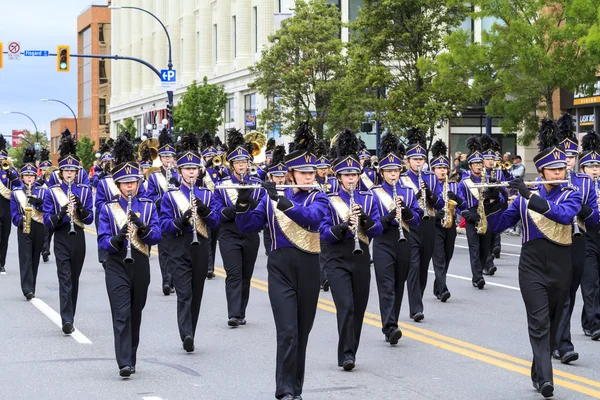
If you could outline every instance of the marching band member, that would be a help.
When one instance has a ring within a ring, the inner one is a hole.
[[[219,215],[210,190],[198,186],[199,171],[202,166],[201,157],[198,150],[198,139],[194,133],[188,133],[182,137],[176,156],[179,173],[182,179],[179,188],[166,192],[162,199],[160,219],[163,234],[171,237],[170,246],[170,262],[173,266],[172,274],[177,296],[177,315],[180,336],[185,352],[194,352],[194,340],[208,267],[208,258],[210,250],[207,227],[216,228],[219,222]]]
[[[329,194],[330,203],[320,227],[320,238],[328,243],[321,250],[325,255],[325,267],[337,312],[339,340],[338,345],[338,366],[349,372],[355,367],[356,353],[358,349],[363,320],[368,300],[370,283],[370,264],[369,243],[371,239],[380,235],[383,229],[379,220],[379,212],[377,203],[372,193],[368,191],[359,191],[361,167],[358,155],[358,139],[352,131],[347,129],[338,136],[337,147],[338,157],[333,163],[333,169],[339,182],[340,189],[338,193]]]
[[[150,148],[146,146],[143,146],[140,151],[140,155],[139,166],[140,178],[138,192],[138,197],[148,198],[147,194],[148,188],[148,179],[147,174],[149,170],[153,165],[152,154]]]
[[[122,133],[114,144],[114,166],[111,171],[111,176],[118,190],[117,196],[103,203],[99,213],[98,234],[98,246],[107,253],[104,264],[106,286],[111,308],[116,356],[120,376],[126,378],[135,373],[136,363],[136,355],[139,343],[142,312],[146,303],[148,289],[150,281],[149,246],[159,243],[161,236],[156,209],[152,201],[139,196],[140,172],[135,158],[134,149],[127,133]]]
[[[484,171],[488,182],[501,182],[505,180],[495,167],[496,159],[496,143],[499,147],[499,143],[492,139],[490,135],[482,135],[480,138],[480,145],[482,154]],[[481,255],[485,259],[482,271],[483,275],[493,276],[497,270],[497,268],[494,264],[494,248],[500,249],[501,234],[493,232],[490,232],[490,245],[486,253]]]
[[[565,365],[578,359],[579,355],[575,350],[571,338],[571,318],[575,303],[577,291],[580,285],[584,304],[582,312],[582,325],[588,329],[593,341],[600,339],[600,306],[598,302],[598,208],[596,187],[591,176],[597,175],[600,165],[600,136],[593,131],[589,131],[582,140],[582,152],[580,156],[580,163],[583,173],[570,172],[572,185],[582,195],[582,203],[578,214],[577,223],[580,231],[585,233],[580,236],[574,235],[571,247],[571,255],[573,274],[569,290],[569,294],[566,299],[556,337],[557,341],[553,356]],[[564,138],[561,143],[565,148],[568,169],[574,149],[578,148],[577,138],[574,134],[574,125],[572,117],[565,113],[559,120],[559,138]]]
[[[45,225],[54,230],[54,249],[59,285],[60,311],[62,322],[62,331],[66,334],[71,334],[74,330],[73,326],[79,287],[79,280],[85,257],[86,246],[84,226],[93,223],[92,200],[91,188],[87,185],[75,183],[82,163],[77,155],[77,144],[67,128],[62,134],[59,149],[59,177],[61,183],[50,187],[45,194],[43,208]]]
[[[203,184],[202,186],[213,192],[216,184],[220,181],[222,169],[214,166],[212,162],[213,158],[217,155],[217,151],[214,146],[214,140],[212,135],[206,130],[200,140],[200,147],[204,168],[204,172],[201,181]],[[218,225],[216,228],[209,228],[210,242],[210,249],[207,278],[212,280],[215,276],[214,271],[214,267],[216,256],[216,248],[220,230]]]
[[[3,165],[0,177],[0,274],[6,274],[5,265],[9,238],[11,230],[11,208],[10,203],[11,191],[15,188],[20,187],[22,184],[17,171],[8,158],[8,154],[6,150],[6,141],[2,135],[0,135],[0,161]],[[6,162],[6,168],[4,166]]]
[[[99,180],[110,174],[110,169],[111,171],[113,157],[112,152],[112,148],[114,144],[114,139],[107,139],[100,147],[98,153],[95,154],[98,159],[98,163],[94,167],[94,175],[91,182],[91,187],[97,188]],[[97,210],[95,214],[99,213],[101,206]]]
[[[49,158],[50,154],[48,148],[42,148],[40,151],[40,157],[39,168],[41,172],[41,176],[36,180],[35,186],[45,189],[49,187],[48,183],[48,179],[50,175],[49,170],[50,168],[54,168]],[[44,225],[45,234],[44,239],[42,250],[42,257],[44,262],[48,262],[50,254],[50,244],[53,234],[53,230]]]
[[[269,296],[277,332],[276,398],[286,400],[301,399],[304,380],[306,351],[309,334],[312,328],[318,302],[319,288],[319,258],[318,254],[320,250],[319,227],[328,205],[327,196],[319,190],[306,188],[289,188],[282,190],[275,188],[282,179],[278,176],[272,175],[273,181],[262,183],[267,193],[252,210],[251,190],[240,190],[236,205],[236,222],[242,232],[259,231],[266,223],[273,238],[267,264]],[[315,157],[313,153],[314,141],[312,133],[305,126],[297,130],[295,140],[298,144],[295,151],[286,156],[284,166],[278,159],[285,151],[282,145],[275,148],[269,169],[270,175],[287,169],[291,184],[304,185],[313,185],[315,177]]]
[[[282,185],[286,183],[286,177],[288,173],[288,170],[284,160],[286,154],[284,146],[275,146],[271,153],[270,164],[266,166],[268,181],[273,182],[277,185]],[[271,233],[267,224],[264,225],[263,232],[263,243],[265,247],[265,252],[267,256],[271,253],[272,241]]]
[[[148,187],[146,196],[152,200],[157,207],[158,214],[161,215],[161,202],[164,195],[169,188],[179,186],[179,176],[177,172],[173,158],[175,151],[172,143],[172,139],[167,129],[163,129],[158,137],[159,143],[158,154],[162,164],[161,169],[150,174],[148,178]],[[164,295],[167,296],[174,292],[172,272],[172,264],[169,260],[171,237],[167,235],[162,231],[163,239],[158,243],[159,261],[162,278],[162,290]]]
[[[24,149],[21,173],[22,187],[12,190],[10,204],[12,218],[12,222],[17,228],[19,265],[22,291],[28,301],[35,297],[36,282],[40,258],[44,241],[45,232],[44,228],[42,208],[45,189],[34,185],[37,174],[35,148],[29,147]]]
[[[448,174],[450,166],[450,161],[447,155],[447,145],[440,139],[433,144],[432,149],[432,158],[430,162],[430,167],[438,180],[438,184],[443,188],[442,192],[442,196],[446,202],[444,208],[436,212],[435,245],[432,259],[435,276],[433,291],[434,295],[442,302],[445,302],[452,296],[446,284],[446,277],[450,262],[453,255],[457,232],[456,228],[455,211],[456,207],[462,206],[462,200],[457,196],[458,188],[457,182],[448,182]]]
[[[477,136],[472,136],[467,141],[467,146],[470,152],[467,158],[470,170],[470,174],[462,179],[458,185],[458,197],[462,200],[462,204],[458,208],[461,212],[462,217],[467,221],[465,227],[468,245],[472,276],[472,286],[482,290],[485,285],[485,280],[483,277],[483,270],[491,244],[491,230],[482,228],[478,229],[482,216],[478,211],[479,203],[482,199],[483,192],[473,187],[474,183],[482,183],[484,174],[483,159],[480,150],[480,144]]]
[[[400,175],[404,154],[399,152],[399,139],[389,131],[381,140],[380,150],[381,158],[379,169],[382,179],[382,186],[374,186],[372,190],[379,208],[380,220],[383,230],[382,236],[375,237],[373,247],[373,260],[378,291],[383,333],[387,342],[391,345],[396,345],[403,334],[397,325],[404,291],[404,287],[409,269],[411,246],[419,244],[408,240],[411,228],[418,226],[422,213],[413,190],[401,184]]]
[[[337,178],[328,175],[331,169],[331,163],[328,154],[328,147],[323,140],[317,140],[315,149],[316,163],[316,182],[321,186],[323,193],[330,193],[334,187],[337,189]],[[325,267],[325,259],[323,253],[320,253],[319,262],[320,260],[320,275],[321,289],[326,292],[329,291],[329,283],[326,276]],[[326,242],[321,242],[321,246],[325,246]]]
[[[411,240],[416,240],[419,244],[418,253],[416,246],[411,247],[411,262],[407,279],[408,283],[407,287],[409,299],[410,316],[416,323],[424,319],[422,299],[427,282],[429,264],[433,254],[435,235],[435,210],[441,210],[444,205],[441,193],[441,188],[434,174],[430,172],[423,171],[423,167],[426,161],[426,139],[424,131],[420,128],[413,128],[408,130],[407,135],[409,145],[406,152],[408,169],[400,178],[403,185],[412,189],[416,195],[419,205],[423,212],[423,218],[418,226],[411,230]]]
[[[546,119],[542,121],[538,139],[540,151],[533,160],[544,183],[537,186],[536,190],[527,188],[522,179],[514,179],[508,183],[511,188],[518,190],[519,194],[507,210],[504,202],[489,202],[485,207],[490,230],[501,232],[515,224],[519,219],[523,220],[522,250],[519,262],[519,285],[527,313],[529,333],[533,354],[531,377],[534,386],[545,398],[554,396],[553,375],[551,358],[552,350],[555,345],[555,337],[560,318],[569,289],[572,273],[571,257],[572,223],[581,208],[581,192],[563,184],[555,184],[550,181],[564,180],[566,173],[566,155],[556,136],[556,122]]]
[[[250,292],[250,285],[252,277],[260,243],[258,233],[241,233],[235,222],[235,207],[238,197],[238,191],[234,189],[217,189],[215,193],[215,201],[221,223],[219,241],[220,252],[227,275],[226,280],[226,293],[228,309],[228,326],[235,327],[246,324],[245,314]],[[258,178],[252,177],[248,173],[251,160],[251,154],[240,131],[231,128],[227,134],[229,151],[227,157],[231,170],[231,176],[222,180],[222,184],[251,184],[258,185],[262,182]],[[264,190],[254,189],[251,197],[258,202],[264,195]]]
[[[121,195],[119,189],[115,183],[111,174],[111,170],[114,157],[112,153],[112,147],[114,144],[114,140],[110,139],[103,144],[100,149],[99,165],[101,166],[100,172],[94,175],[92,182],[92,186],[96,188],[96,191],[94,199],[95,215],[94,214],[96,229],[98,232],[99,216],[104,204]],[[98,259],[100,263],[104,262],[108,254],[104,249],[99,246],[98,249]]]
[[[74,184],[82,184],[91,187],[89,177],[87,171],[83,168],[79,168],[76,173]],[[60,168],[53,171],[50,175],[48,181],[48,187],[50,187],[61,184],[61,177]],[[68,128],[63,132],[63,136],[66,134],[71,135],[71,134]]]
[[[376,170],[371,165],[371,153],[367,150],[366,145],[362,139],[363,138],[359,138],[359,143],[360,149],[358,153],[359,158],[362,171],[360,178],[361,186],[360,190],[369,190],[374,186],[379,184],[379,178]]]

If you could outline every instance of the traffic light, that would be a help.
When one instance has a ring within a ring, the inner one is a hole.
[[[70,46],[63,45],[59,45],[57,48],[57,72],[70,72]]]
[[[173,116],[173,105],[171,104],[167,104],[167,118],[170,122],[172,120]]]
[[[3,68],[3,44],[4,43],[0,42],[0,69]]]

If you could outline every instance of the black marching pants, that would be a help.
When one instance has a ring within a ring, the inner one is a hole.
[[[574,346],[571,340],[571,325],[570,323],[576,299],[576,295],[580,284],[584,268],[584,264],[586,257],[586,236],[572,237],[571,253],[572,269],[572,278],[568,295],[566,299],[557,332],[556,339],[556,347],[562,357],[568,351],[574,351]]]
[[[173,264],[170,259],[171,251],[171,244],[172,238],[169,236],[163,234],[161,240],[158,244],[159,262],[161,272],[162,280],[162,287],[168,286],[173,287],[173,279],[172,272]]]
[[[9,239],[12,227],[11,216],[10,201],[1,196],[0,197],[0,266],[4,267],[5,265]]]
[[[499,233],[491,232],[490,245],[488,252],[486,256],[486,262],[484,266],[484,268],[491,269],[494,265],[494,260],[495,258],[493,254],[493,250],[497,247],[501,249],[501,233]]]
[[[489,228],[483,236],[478,234],[474,223],[467,221],[465,226],[467,239],[469,249],[469,253],[472,275],[472,282],[475,283],[483,278],[483,269],[485,265],[487,256],[489,254],[491,245],[491,232]]]
[[[583,301],[583,306],[581,320],[583,330],[593,333],[600,330],[600,291],[598,271],[598,267],[600,260],[600,254],[598,246],[598,226],[594,226],[591,230],[588,226],[588,233],[583,234],[586,239],[586,255],[581,278],[581,290]]]
[[[50,254],[50,243],[52,239],[54,232],[54,230],[45,226],[44,225],[44,230],[45,234],[44,237],[44,241],[42,249],[42,254],[46,252],[49,256]]]
[[[566,298],[568,294],[572,276],[571,251],[569,246],[559,246],[545,239],[536,239],[523,244],[519,264],[519,283],[527,314],[529,337],[533,353],[533,361],[531,369],[531,380],[540,384],[553,381],[551,354],[556,342],[556,335]]]
[[[418,312],[423,312],[424,310],[420,288],[420,238],[419,231],[420,227],[412,227],[410,233],[407,237],[410,251],[410,261],[407,276],[407,286],[409,305],[409,315],[411,316]]]
[[[79,279],[82,269],[86,252],[86,247],[85,234],[84,230],[76,225],[73,226],[77,235],[69,235],[70,227],[70,223],[64,223],[55,228],[54,243],[54,250],[57,268],[57,272],[59,284],[60,312],[63,325],[67,322],[73,323],[75,314],[78,295],[79,283]]]
[[[98,262],[102,264],[106,260],[108,256],[108,252],[107,252],[99,247],[97,248],[98,256]],[[94,221],[96,229],[96,232],[98,232],[99,214],[99,210],[97,209],[95,210]]]
[[[21,284],[21,288],[24,295],[31,293],[35,293],[37,276],[40,259],[41,251],[44,239],[44,225],[31,220],[31,229],[29,234],[25,234],[22,229],[17,228],[18,249],[19,263]]]
[[[262,231],[263,233],[263,243],[265,251],[265,253],[267,257],[270,255],[272,243],[272,240],[269,228],[268,227],[264,227]]]
[[[126,254],[126,249],[108,255],[103,265],[105,269],[105,282],[110,303],[113,325],[116,360],[119,368],[136,365],[136,355],[139,342],[142,313],[146,303],[148,289],[150,281],[150,273],[149,258],[132,247],[132,253],[133,263],[127,264],[123,262]]]
[[[398,320],[404,292],[404,288],[410,264],[410,245],[408,241],[404,242],[399,242],[399,232],[398,227],[393,226],[384,231],[382,235],[374,239],[373,244],[373,257],[375,274],[379,298],[379,304],[382,323],[382,331],[384,335],[388,336],[393,330],[398,329]],[[409,232],[404,231],[405,238],[409,238]]]
[[[337,320],[339,337],[338,350],[338,365],[342,366],[344,361],[350,359],[355,361],[360,338],[364,316],[368,301],[370,285],[370,261],[369,246],[360,242],[363,253],[359,255],[353,254],[354,241],[351,237],[340,242],[328,245],[321,251],[326,254],[326,271],[337,312]]]
[[[216,259],[216,248],[219,235],[220,231],[220,227],[213,229],[207,227],[209,234],[210,249],[209,256],[208,268],[208,272],[214,272],[214,268]]]
[[[226,279],[226,295],[228,307],[228,318],[245,318],[246,310],[249,298],[250,286],[256,260],[260,244],[259,233],[241,234],[234,222],[227,222],[221,225],[221,233],[219,239],[219,246],[227,276]]]
[[[287,247],[270,252],[267,265],[269,296],[277,332],[276,397],[281,398],[288,393],[299,397],[302,393],[305,371],[305,361],[308,338],[313,325],[317,307],[319,292],[319,256],[315,254],[309,254],[295,248]]]
[[[451,259],[453,255],[457,232],[455,225],[448,229],[436,224],[435,231],[435,243],[432,261],[435,274],[435,278],[433,292],[435,296],[440,296],[443,292],[448,291],[446,283],[446,277]]]
[[[180,337],[182,341],[188,336],[194,338],[198,320],[206,277],[208,270],[208,257],[210,250],[210,245],[209,240],[199,235],[198,238],[200,244],[192,246],[192,233],[190,232],[180,236],[172,238],[170,244],[171,250],[170,261],[172,265],[173,280],[177,296],[177,314]]]
[[[320,275],[320,284],[322,288],[324,283],[327,279],[327,278],[325,270],[325,265],[326,259],[325,261],[325,256],[322,251],[319,255]],[[320,240],[320,245],[321,249],[325,248],[328,245],[326,241]]]

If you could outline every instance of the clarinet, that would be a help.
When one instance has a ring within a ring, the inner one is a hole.
[[[197,234],[196,216],[195,197],[194,189],[195,185],[195,178],[190,181],[190,190],[189,201],[191,206],[192,212],[192,240],[191,245],[195,246],[200,244]]]
[[[173,187],[170,181],[171,181],[172,174],[171,169],[171,164],[170,161],[167,165],[167,168],[165,172],[165,178],[167,182],[168,186],[168,189],[170,189]]]
[[[354,229],[354,247],[353,254],[358,255],[362,254],[364,252],[363,251],[360,246],[358,235],[358,222],[357,220],[357,224]],[[350,200],[350,213],[349,220],[351,219],[350,218],[353,214],[353,209],[355,204],[354,197],[354,185],[351,184],[349,188]]]
[[[74,228],[74,213],[72,210],[69,214],[70,222],[70,231],[67,233],[70,235],[76,235],[77,233]],[[72,208],[73,206],[72,202],[71,204],[72,186],[72,182],[70,178],[68,181],[68,185],[67,198]]]
[[[126,255],[123,261],[127,264],[130,264],[134,262],[131,251],[132,251],[131,246],[132,237],[131,220],[130,218],[132,210],[132,197],[131,193],[128,194],[127,213],[127,224],[129,229],[128,230],[128,242],[126,251]]]
[[[402,224],[402,217],[401,219],[402,211],[402,207],[397,205],[397,194],[396,181],[392,181],[393,196],[396,209],[396,219],[398,223],[399,237],[398,241],[401,242],[406,242],[407,240],[404,234]]]
[[[575,237],[580,237],[582,234],[579,227],[577,220],[577,216],[574,216],[572,226],[573,224],[573,232],[572,236]],[[568,184],[571,188],[572,186],[571,170],[567,168],[567,176]]]
[[[421,195],[420,208],[422,209],[423,213],[423,220],[429,220],[430,218],[427,209],[426,191],[423,187],[423,184],[422,171],[421,167],[418,167],[418,184],[419,188],[421,191]]]

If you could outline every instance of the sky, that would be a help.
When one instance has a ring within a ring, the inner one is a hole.
[[[34,121],[41,132],[45,131],[50,135],[50,121],[63,117],[73,117],[68,108],[59,103],[41,103],[40,98],[53,98],[66,102],[77,114],[77,70],[72,61],[70,73],[56,73],[56,57],[26,57],[22,55],[19,61],[8,60],[8,56],[4,54],[4,66],[0,71],[0,133],[10,135],[13,129],[28,129],[33,132],[33,124],[24,116],[13,114],[4,114],[3,111],[18,111],[29,115]],[[4,45],[4,51],[7,51],[8,43],[14,41],[20,42],[21,50],[47,50],[52,53],[56,53],[56,45],[71,45],[71,52],[77,52],[77,16],[91,4],[93,0],[0,0],[2,19],[0,26],[0,40]]]

